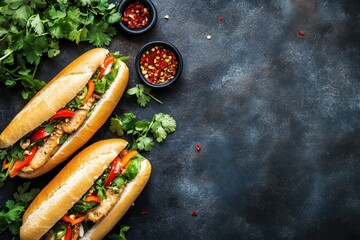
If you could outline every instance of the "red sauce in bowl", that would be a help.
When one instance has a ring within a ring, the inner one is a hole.
[[[140,60],[140,69],[142,74],[147,81],[152,84],[160,84],[165,83],[174,78],[177,72],[178,65],[178,61],[174,53],[168,49],[167,49],[162,46],[155,46],[150,49],[146,51],[141,55]]]

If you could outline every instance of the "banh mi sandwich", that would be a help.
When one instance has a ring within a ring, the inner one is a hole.
[[[151,174],[151,163],[135,150],[126,151],[127,142],[122,139],[108,139],[96,142],[87,147],[76,155],[34,199],[23,215],[23,223],[20,229],[20,239],[24,240],[53,239],[73,240],[80,239],[88,239],[101,240],[111,230],[132,205],[147,183]]]
[[[15,117],[3,131],[0,135],[0,159],[2,163],[2,170],[12,177],[17,175],[24,178],[32,178],[37,177],[47,172],[68,158],[88,141],[105,122],[119,101],[127,85],[129,77],[129,70],[119,53],[111,53],[105,48],[95,48],[83,54],[68,65],[59,73],[40,91],[35,95]]]

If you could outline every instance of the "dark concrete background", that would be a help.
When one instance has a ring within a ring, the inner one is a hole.
[[[161,105],[153,101],[145,108],[141,108],[131,96],[124,95],[113,114],[121,114],[124,110],[133,112],[141,119],[149,119],[157,112],[169,113],[177,120],[176,132],[169,135],[166,141],[144,155],[151,160],[153,167],[151,180],[135,204],[119,223],[132,226],[126,239],[360,239],[360,137],[360,69],[360,2],[356,0],[333,1],[327,0],[298,0],[166,1],[154,0],[159,16],[157,24],[151,32],[140,37],[128,36],[121,32],[114,38],[108,49],[132,56],[128,63],[131,73],[129,88],[139,83],[134,70],[135,55],[142,45],[151,40],[163,40],[173,43],[182,53],[185,63],[181,80],[169,89],[152,92],[165,103]],[[78,46],[64,42],[61,55],[44,63],[39,69],[39,78],[49,80],[70,61],[91,47],[83,44]],[[20,89],[7,90],[0,89],[0,131],[25,104],[20,97]],[[1,206],[23,180],[15,179],[2,189],[0,195]],[[43,187],[62,166],[33,181],[33,186]],[[116,136],[110,133],[107,122],[88,144],[97,140]],[[201,144],[202,150],[196,151],[195,144]],[[197,211],[198,217],[191,216],[192,211]],[[303,29],[305,36],[298,34]],[[141,215],[143,209],[148,215]]]

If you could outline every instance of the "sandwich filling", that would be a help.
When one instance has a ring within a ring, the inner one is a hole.
[[[43,166],[57,151],[66,141],[70,135],[74,134],[84,123],[91,114],[99,101],[113,82],[118,74],[122,62],[128,59],[122,56],[118,52],[108,54],[103,63],[92,76],[85,87],[63,108],[57,111],[55,115],[35,129],[26,135],[11,147],[4,149],[0,149],[0,159],[2,162],[2,173],[13,177],[17,175],[19,171],[29,173]]]
[[[124,149],[113,161],[103,173],[94,183],[92,187],[83,195],[79,201],[75,203],[61,219],[44,235],[43,239],[48,240],[52,239],[75,240],[83,237],[88,230],[95,224],[103,219],[112,209],[119,199],[127,184],[137,176],[141,168],[141,161],[145,159],[135,150],[128,151]]]

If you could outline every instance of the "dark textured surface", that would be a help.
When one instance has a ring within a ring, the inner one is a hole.
[[[131,225],[131,229],[127,234],[128,240],[135,239],[360,239],[360,128],[360,63],[360,1],[267,0],[255,1],[234,0],[230,1],[211,0],[207,1],[164,1],[154,0],[159,16],[157,24],[151,32],[139,37],[127,36],[120,32],[108,48],[132,56],[128,64],[131,71],[130,87],[139,82],[134,71],[134,60],[138,49],[148,41],[161,40],[170,42],[178,48],[184,59],[183,77],[172,87],[164,91],[154,91],[155,95],[165,102],[162,106],[153,101],[145,108],[139,107],[131,96],[124,96],[113,113],[120,114],[125,110],[134,112],[140,119],[148,119],[158,112],[171,114],[177,121],[177,129],[163,144],[159,144],[149,153],[143,153],[153,163],[153,174],[145,190],[119,224]],[[44,63],[39,69],[39,78],[50,79],[71,60],[89,48],[89,46],[64,43],[61,55]],[[0,89],[0,131],[25,104],[20,98],[20,91]],[[21,180],[14,180],[1,190],[0,200],[2,204],[12,193]],[[90,142],[114,136],[108,129],[108,122]],[[42,186],[60,169],[56,169],[50,173],[33,181],[33,186]],[[202,144],[200,152],[195,149],[195,144]],[[192,211],[197,211],[198,217],[192,217]],[[304,37],[299,34],[300,30],[306,31]],[[146,210],[148,215],[142,215],[141,210]],[[170,19],[164,20],[164,15],[169,15]]]

